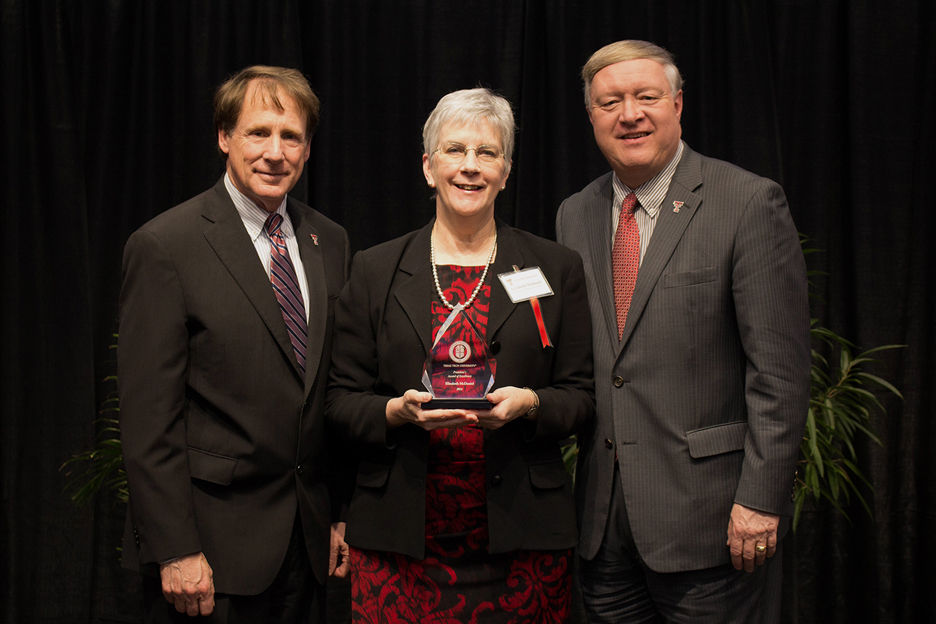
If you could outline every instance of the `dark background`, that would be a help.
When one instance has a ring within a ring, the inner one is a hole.
[[[115,331],[121,254],[127,236],[151,217],[212,185],[223,171],[211,122],[211,96],[218,83],[243,66],[260,63],[294,66],[306,73],[323,100],[324,116],[296,195],[346,227],[357,250],[424,225],[433,209],[420,165],[420,127],[439,97],[452,90],[482,85],[498,90],[514,104],[519,126],[513,173],[497,203],[499,216],[517,226],[551,238],[559,201],[608,170],[586,119],[578,71],[593,50],[628,37],[652,40],[673,51],[685,78],[684,138],[692,148],[777,180],[785,187],[797,226],[824,250],[808,261],[828,276],[817,279],[814,317],[859,345],[906,344],[906,349],[884,352],[873,371],[895,381],[907,401],[884,398],[888,413],[873,418],[884,445],[860,444],[861,466],[873,484],[872,519],[856,504],[849,507],[850,523],[824,506],[806,510],[799,533],[787,540],[785,622],[936,622],[936,457],[930,406],[934,397],[932,353],[934,201],[927,191],[936,168],[933,150],[936,103],[936,4],[929,0],[574,1],[500,0],[132,1],[0,0],[0,205],[2,209],[0,351],[0,497],[0,622],[135,622],[134,578],[116,564],[124,511],[105,496],[88,508],[76,508],[63,493],[62,461],[93,444],[97,407],[110,388],[102,379],[112,371],[108,346]]]

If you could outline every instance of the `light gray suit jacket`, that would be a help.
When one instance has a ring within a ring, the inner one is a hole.
[[[557,216],[558,240],[583,255],[593,324],[597,417],[581,435],[576,487],[582,557],[592,559],[601,545],[607,520],[616,450],[619,458],[626,507],[635,543],[643,560],[655,572],[672,572],[706,568],[730,562],[726,531],[733,502],[763,511],[789,516],[796,461],[808,407],[811,358],[806,268],[796,232],[782,189],[775,183],[721,161],[704,157],[686,148],[671,182],[639,272],[622,339],[618,341],[611,269],[611,173],[603,176],[563,202]]]

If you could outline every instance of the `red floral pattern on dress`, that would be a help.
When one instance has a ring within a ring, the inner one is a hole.
[[[483,430],[477,426],[431,431],[426,483],[426,558],[420,561],[401,554],[351,548],[353,622],[371,624],[426,623],[439,624],[558,624],[570,620],[572,551],[520,551],[495,555],[488,554],[489,534],[487,520]],[[451,304],[467,301],[485,267],[440,267],[439,278]],[[483,338],[488,318],[490,285],[485,285],[468,311]],[[432,302],[433,338],[450,311],[437,301]]]

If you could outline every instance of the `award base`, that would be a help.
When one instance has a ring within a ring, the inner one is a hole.
[[[493,408],[493,404],[489,402],[486,398],[455,398],[442,397],[438,398],[434,398],[420,406],[423,410],[438,409],[455,409],[478,410],[487,410]]]

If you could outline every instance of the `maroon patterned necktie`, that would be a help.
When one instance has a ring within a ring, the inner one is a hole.
[[[290,338],[291,343],[301,370],[304,376],[307,338],[307,324],[304,304],[296,275],[281,228],[283,217],[274,212],[267,219],[265,228],[271,241],[271,280]]]
[[[639,265],[640,237],[635,215],[637,204],[637,197],[632,191],[623,201],[612,251],[613,280],[619,340],[622,336],[637,277]]]

